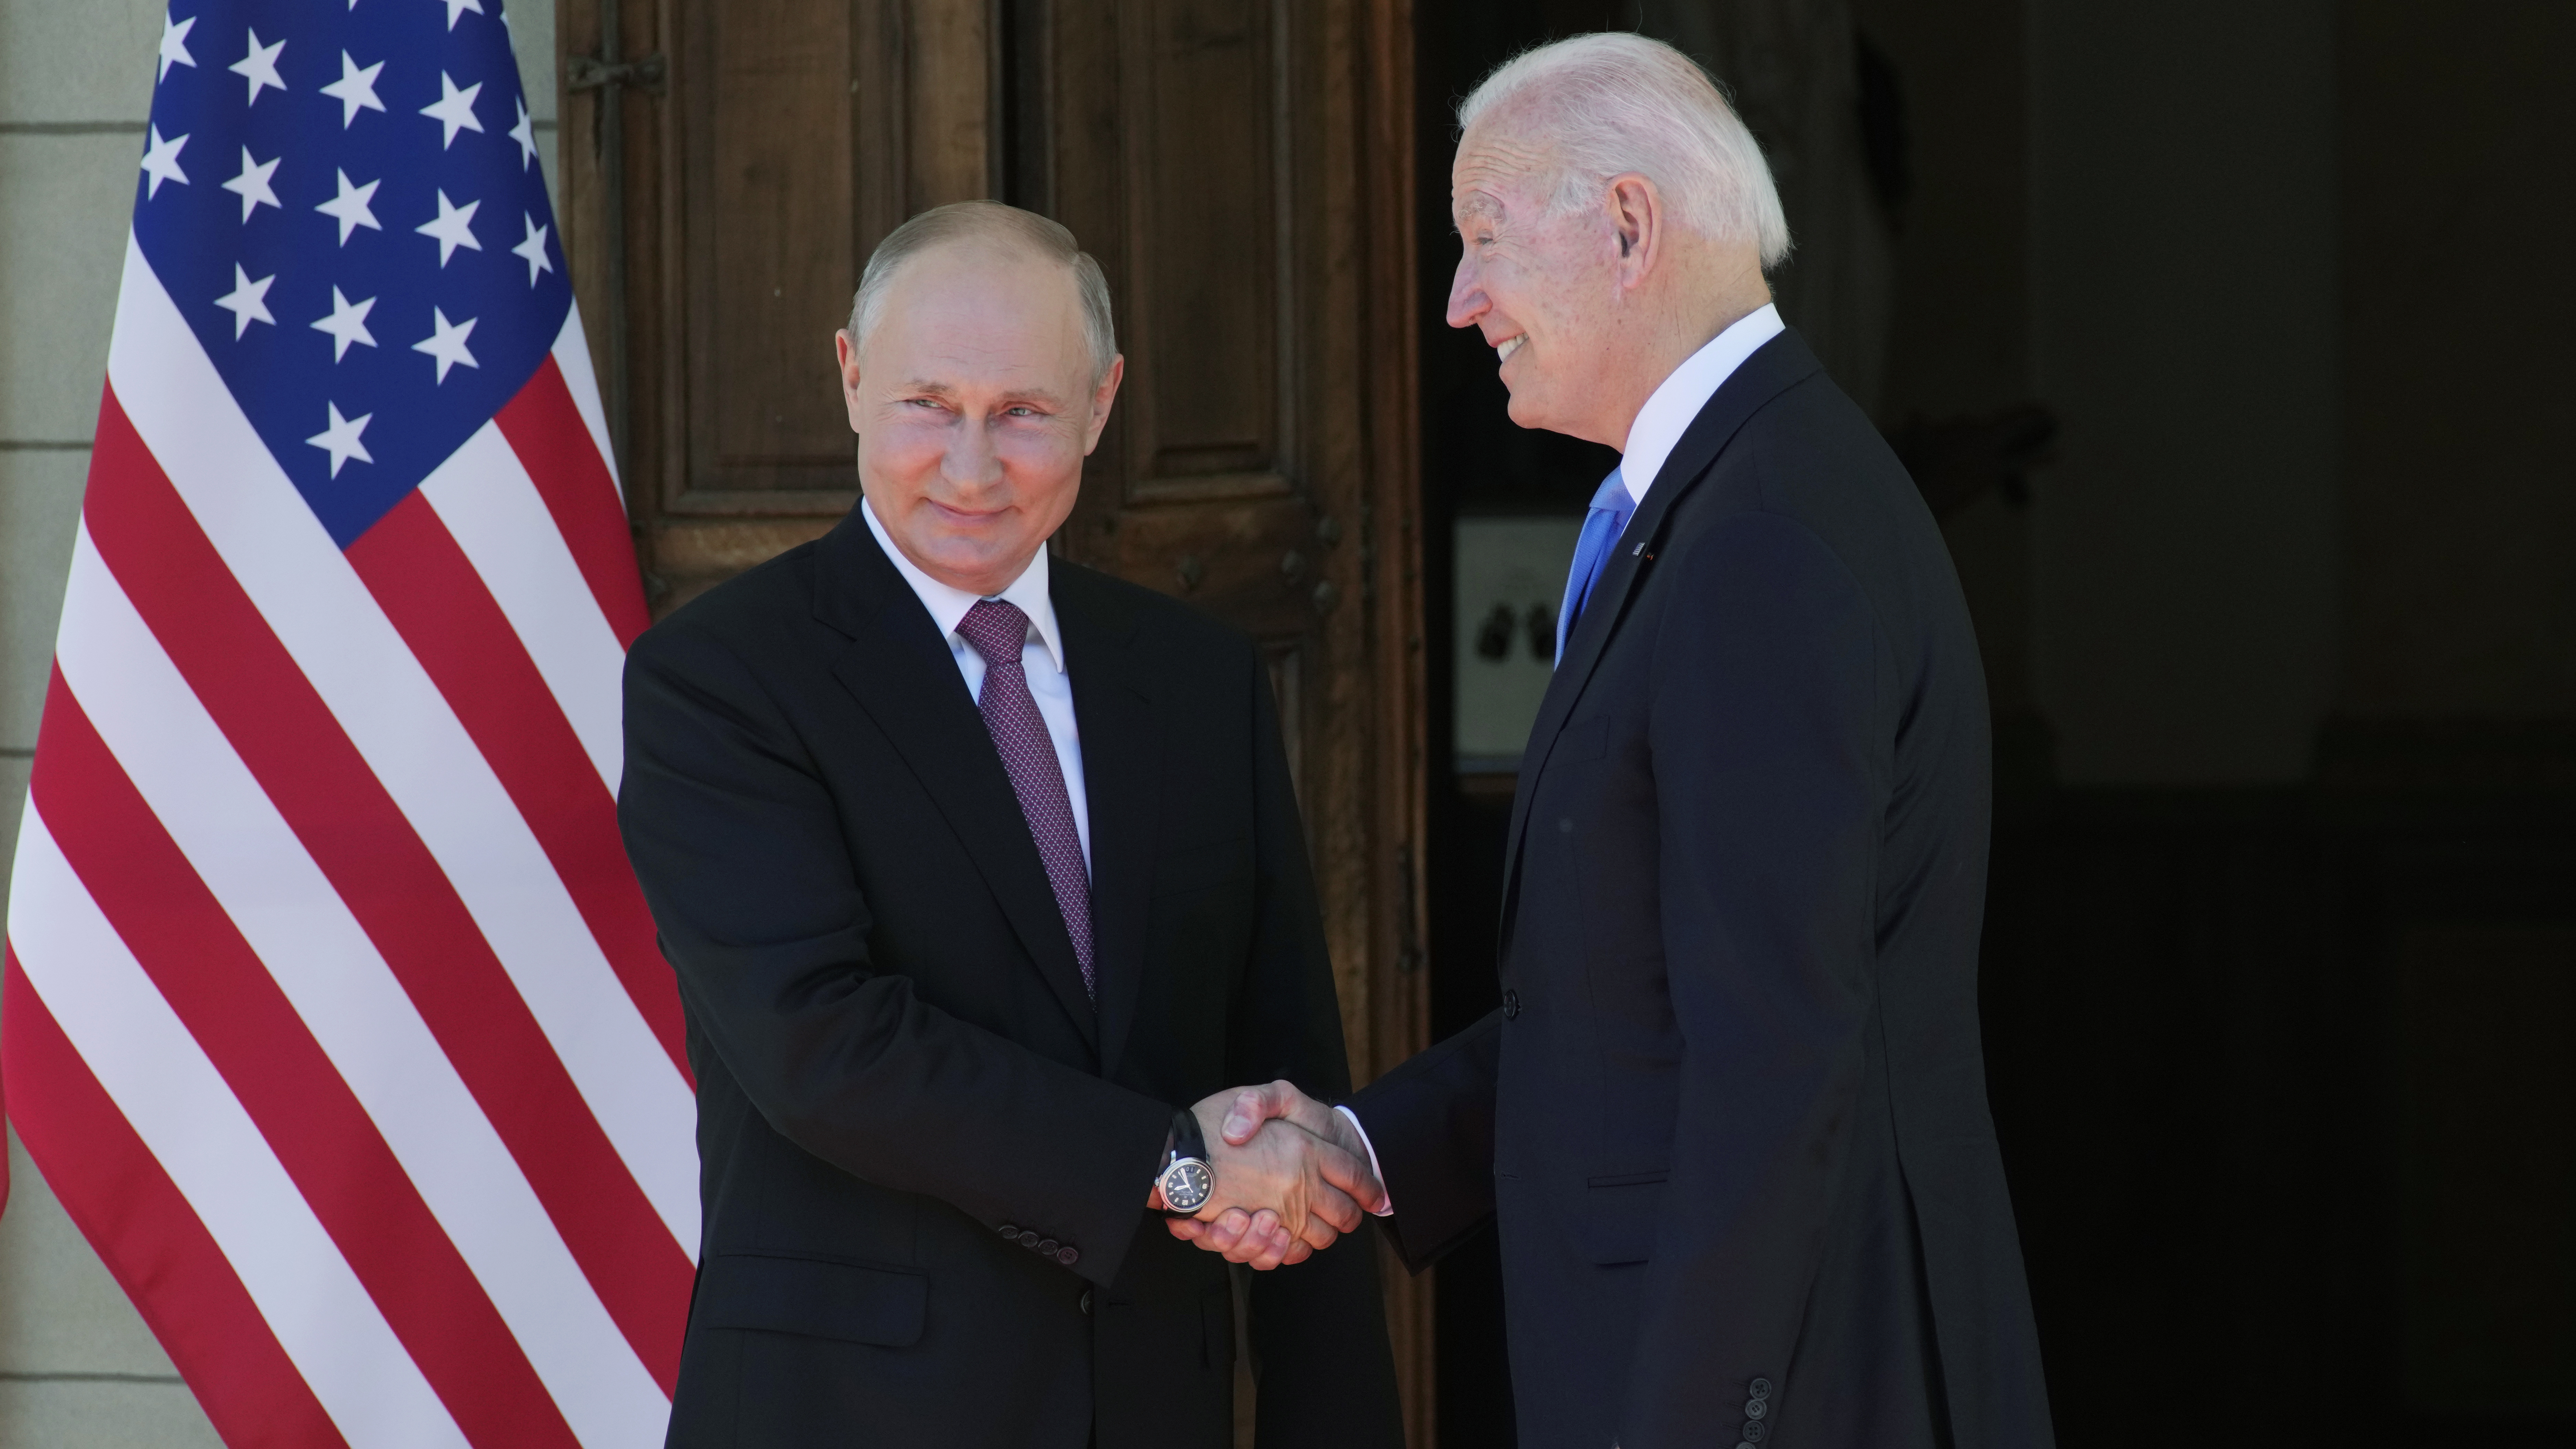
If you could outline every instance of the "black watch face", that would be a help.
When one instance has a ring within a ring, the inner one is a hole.
[[[1167,1169],[1161,1183],[1163,1196],[1167,1205],[1174,1210],[1183,1213],[1194,1213],[1208,1201],[1213,1192],[1213,1175],[1207,1164],[1195,1159],[1183,1159]]]

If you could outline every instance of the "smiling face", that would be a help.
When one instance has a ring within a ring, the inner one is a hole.
[[[1083,458],[1096,446],[1123,373],[1123,357],[1098,379],[1085,337],[1076,284],[1068,268],[1005,244],[972,241],[941,247],[912,258],[895,276],[863,350],[845,329],[835,338],[851,428],[859,435],[858,470],[867,502],[906,557],[933,579],[989,597],[1010,585],[1069,514],[1077,497]]]
[[[1463,249],[1446,309],[1451,327],[1476,327],[1496,353],[1501,378],[1510,390],[1510,417],[1522,427],[1549,429],[1620,447],[1627,423],[1615,415],[1626,371],[1629,287],[1623,286],[1623,236],[1612,204],[1557,213],[1541,188],[1545,156],[1502,117],[1481,118],[1462,138],[1452,171],[1453,216]]]

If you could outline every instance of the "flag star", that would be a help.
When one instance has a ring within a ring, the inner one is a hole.
[[[376,301],[373,297],[351,304],[335,285],[332,291],[333,311],[330,316],[314,321],[310,326],[331,336],[334,342],[334,362],[340,361],[352,343],[374,347],[378,344],[364,322]]]
[[[339,243],[344,246],[355,228],[360,226],[382,230],[371,209],[371,200],[382,181],[372,181],[361,187],[353,186],[342,169],[337,172],[338,195],[316,206],[318,212],[334,218],[339,222]]]
[[[194,68],[196,64],[186,45],[186,38],[198,17],[175,21],[165,14],[163,31],[158,50],[159,69],[156,82],[165,79],[173,63]]]
[[[361,441],[361,435],[372,418],[372,413],[345,420],[334,403],[327,403],[329,424],[325,431],[307,439],[308,444],[326,450],[331,456],[330,475],[335,478],[345,462],[352,457],[370,464],[374,460]]]
[[[540,272],[551,272],[553,268],[546,249],[550,227],[537,225],[529,215],[523,213],[526,235],[523,241],[511,249],[512,254],[525,259],[529,268],[529,283],[533,288]]]
[[[470,229],[470,222],[479,207],[479,200],[469,202],[461,209],[453,207],[441,189],[436,193],[439,210],[437,218],[416,228],[417,233],[432,237],[440,243],[440,267],[444,267],[458,247],[480,251],[482,247]]]
[[[161,184],[168,180],[188,185],[188,179],[178,162],[178,156],[190,137],[184,134],[164,141],[156,127],[149,127],[147,151],[141,162],[141,169],[150,178],[147,188],[147,198],[156,195]]]
[[[460,91],[446,72],[441,71],[442,96],[440,100],[422,109],[420,114],[440,121],[445,128],[442,147],[450,146],[459,130],[471,130],[481,134],[485,129],[471,108],[482,86],[481,81]]]
[[[413,350],[432,356],[437,362],[437,382],[442,383],[452,366],[461,365],[479,369],[479,364],[467,348],[467,340],[478,319],[469,318],[457,324],[450,324],[439,309],[433,307],[434,331],[432,336],[413,345]]]
[[[519,145],[523,154],[523,174],[536,156],[536,147],[533,140],[532,119],[524,104],[524,98],[516,98],[515,102],[517,111],[517,124],[507,133],[508,137]]]
[[[242,149],[242,171],[236,177],[222,184],[222,189],[236,193],[242,198],[242,220],[246,224],[256,207],[265,204],[275,209],[281,206],[270,180],[282,161],[282,157],[263,163],[255,163],[247,146]]]
[[[363,108],[383,113],[386,109],[374,91],[374,84],[385,63],[381,61],[362,69],[356,65],[352,57],[344,50],[342,55],[343,73],[338,81],[320,87],[320,93],[341,101],[344,108],[344,130],[353,124],[356,114]]]
[[[274,325],[275,320],[263,300],[276,278],[275,274],[256,281],[249,280],[238,262],[235,267],[236,285],[232,292],[215,300],[215,306],[233,313],[236,319],[236,340],[240,339],[253,321]]]
[[[479,14],[485,13],[479,0],[443,0],[447,7],[447,28],[452,31],[462,13],[468,11]]]
[[[242,60],[227,68],[230,72],[242,75],[248,80],[248,98],[245,104],[254,104],[263,87],[287,89],[277,69],[276,60],[286,42],[282,39],[265,47],[261,46],[254,29],[249,31],[248,51]]]

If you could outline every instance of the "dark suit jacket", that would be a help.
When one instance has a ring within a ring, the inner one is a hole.
[[[940,1446],[944,1449],[1086,1449],[1230,1445],[1235,1317],[1224,1263],[1169,1236],[1144,1205],[1175,1109],[1231,1085],[1285,1077],[1321,1093],[1348,1089],[1338,1009],[1265,666],[1249,642],[1164,597],[1059,560],[1050,571],[1082,744],[1092,842],[1097,1011],[997,751],[931,618],[855,514],[829,534],[719,587],[643,635],[627,662],[623,831],[685,1001],[700,1117],[704,1243],[668,1440],[672,1446]],[[1398,1445],[1392,1366],[1370,1242],[1364,1238],[1253,1282],[1248,1303],[1264,1445]]]
[[[1353,1104],[1377,1149],[1396,1208],[1390,1231],[1416,1267],[1498,1214],[1521,1449],[1657,1449],[1762,1441],[1760,1449],[2047,1446],[2051,1431],[2012,1214],[1984,1094],[1975,981],[1989,823],[1989,727],[1977,646],[1942,538],[1899,463],[1793,332],[1761,348],[1713,395],[1646,494],[1569,640],[1528,742],[1510,829],[1499,1011],[1371,1086]]]

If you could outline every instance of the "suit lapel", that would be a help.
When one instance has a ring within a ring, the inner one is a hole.
[[[1715,392],[1676,445],[1622,535],[1573,630],[1543,698],[1522,759],[1509,828],[1502,941],[1508,943],[1530,801],[1552,748],[1648,569],[1662,526],[1682,497],[1695,488],[1733,437],[1760,407],[1821,366],[1795,330],[1785,330],[1754,351]]]
[[[1136,1012],[1144,974],[1146,933],[1164,722],[1153,708],[1149,677],[1133,654],[1137,615],[1117,603],[1085,570],[1058,561],[1050,570],[1051,592],[1066,650],[1082,752],[1090,833],[1094,959],[1100,988],[1101,1075],[1113,1076]]]
[[[956,833],[1036,966],[1085,1038],[1098,1048],[1098,1025],[1059,907],[1001,759],[930,616],[854,512],[821,543],[815,615],[850,639],[833,672],[890,740]]]

